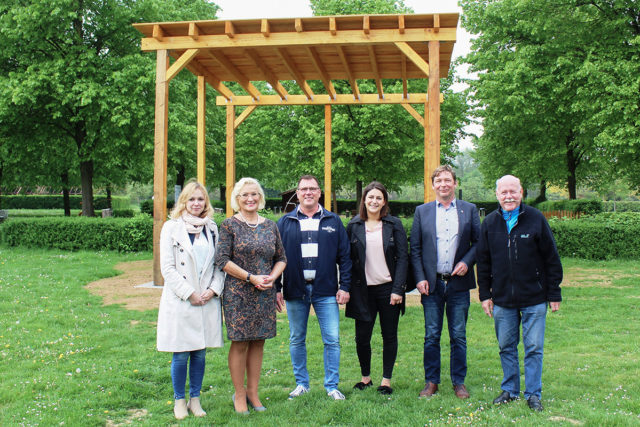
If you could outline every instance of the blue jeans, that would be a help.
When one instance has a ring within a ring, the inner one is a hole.
[[[174,399],[185,399],[185,387],[187,372],[187,362],[190,358],[189,371],[189,387],[190,397],[199,397],[205,369],[205,364],[206,349],[182,352],[174,352],[171,365],[171,375],[174,391]]]
[[[450,344],[450,377],[453,385],[464,384],[467,371],[466,344],[466,325],[470,301],[470,295],[468,290],[462,291],[453,291],[448,289],[443,281],[437,280],[434,291],[428,295],[422,295],[421,301],[423,305],[425,322],[424,360],[425,382],[440,383],[441,363],[440,340],[443,324],[443,319],[445,311],[447,316]]]
[[[290,331],[290,352],[296,384],[309,388],[309,376],[307,368],[307,360],[306,339],[308,318],[312,304],[319,324],[324,347],[324,369],[325,373],[324,386],[327,392],[337,389],[339,380],[340,345],[339,340],[339,309],[335,296],[312,296],[312,286],[307,286],[306,292],[303,298],[287,300],[286,305]]]
[[[520,323],[522,323],[522,334],[524,347],[525,399],[533,395],[541,398],[544,335],[547,309],[546,302],[533,306],[518,308],[506,308],[495,305],[493,311],[496,334],[499,343],[501,364],[503,371],[502,390],[506,391],[513,395],[518,395],[520,391],[520,376],[518,350]]]

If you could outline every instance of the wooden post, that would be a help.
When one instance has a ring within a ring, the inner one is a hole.
[[[234,126],[235,116],[235,106],[229,104],[226,108],[226,196],[226,216],[230,218],[233,214],[233,211],[231,207],[231,194],[236,181],[235,170],[235,130]]]
[[[425,122],[428,126],[425,126],[425,185],[424,202],[435,200],[435,194],[431,185],[430,178],[431,173],[437,168],[440,163],[440,88],[439,80],[440,68],[439,55],[440,57],[440,49],[439,41],[428,41],[429,53],[429,73],[428,96],[427,104],[425,107]]]
[[[325,186],[324,193],[325,197],[324,202],[324,207],[331,212],[332,185],[331,178],[332,152],[332,122],[331,105],[325,105],[325,163],[324,176]]]
[[[153,284],[160,286],[164,285],[164,280],[161,273],[160,264],[160,236],[163,225],[167,217],[166,206],[167,184],[167,157],[168,135],[168,107],[169,83],[166,78],[169,62],[167,50],[157,50],[156,82],[155,120],[154,139],[154,194],[153,249]]]
[[[198,76],[198,81],[197,85],[198,89],[197,116],[197,179],[202,185],[206,185],[206,162],[205,139],[205,135],[206,125],[205,121],[206,105],[206,84],[204,76]]]

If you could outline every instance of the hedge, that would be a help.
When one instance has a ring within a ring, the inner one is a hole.
[[[147,214],[153,216],[153,199],[149,199],[141,202],[140,205],[140,209],[141,213]],[[226,203],[223,201],[216,200],[212,200],[211,203],[214,208],[219,208],[224,210]],[[167,213],[174,207],[174,200],[167,200]]]
[[[64,209],[63,195],[2,195],[0,198],[2,209]],[[112,196],[112,209],[130,209],[130,201],[129,197],[123,196]],[[107,209],[107,200],[106,196],[94,196],[94,210]],[[70,195],[70,209],[81,209],[82,205],[82,195]]]
[[[535,206],[542,211],[564,211],[579,212],[587,214],[594,214],[603,212],[603,202],[599,200],[585,199],[574,199],[570,200],[557,200],[541,202]]]
[[[640,201],[604,201],[603,204],[603,210],[606,212],[640,212]]]
[[[153,220],[147,215],[138,215],[133,218],[95,218],[73,217],[11,218],[0,225],[0,233],[3,243],[12,246],[44,247],[71,250],[85,249],[90,250],[113,250],[122,252],[143,251],[152,251]],[[628,212],[626,213],[606,213],[585,216],[579,219],[563,220],[554,218],[549,221],[561,256],[598,260],[618,258],[623,259],[640,259],[640,213]],[[408,236],[413,222],[412,218],[401,218]],[[225,214],[216,214],[214,219],[218,225],[225,219]],[[264,215],[275,222],[280,216],[268,213]],[[345,227],[350,219],[342,217]]]
[[[0,231],[3,243],[12,246],[42,247],[69,250],[113,250],[123,252],[152,251],[153,220],[145,215],[140,215],[133,218],[105,218],[65,217],[17,218],[3,222],[0,226]]]

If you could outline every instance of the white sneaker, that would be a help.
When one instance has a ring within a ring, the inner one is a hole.
[[[332,399],[337,400],[345,400],[345,396],[337,389],[336,389],[329,392],[327,393]]]
[[[309,389],[301,385],[297,385],[295,389],[291,392],[289,394],[289,399],[292,399],[300,396],[305,393],[309,392]]]

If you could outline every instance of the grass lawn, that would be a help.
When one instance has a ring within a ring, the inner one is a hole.
[[[394,394],[389,398],[378,395],[373,387],[362,392],[351,390],[360,377],[354,342],[354,321],[346,318],[341,324],[342,351],[341,388],[348,400],[340,402],[329,401],[323,389],[322,348],[316,321],[310,321],[308,349],[312,392],[291,402],[286,399],[294,384],[288,351],[288,328],[285,316],[279,317],[278,336],[266,343],[260,396],[268,411],[244,417],[234,414],[231,399],[233,391],[226,364],[227,349],[209,349],[201,402],[209,414],[204,419],[186,418],[184,425],[328,425],[549,425],[640,425],[640,265],[638,261],[590,262],[565,258],[564,300],[560,312],[548,315],[543,386],[544,413],[532,413],[523,399],[497,408],[490,403],[500,391],[501,370],[492,321],[484,315],[479,304],[471,304],[468,327],[468,387],[472,398],[463,402],[454,397],[448,375],[448,337],[443,337],[443,373],[440,393],[429,400],[417,399],[423,385],[422,350],[424,324],[421,306],[410,307],[400,321],[399,354],[393,380]],[[149,258],[151,254],[128,254],[55,251],[0,247],[0,425],[174,425],[169,367],[170,355],[155,351],[155,323],[158,310],[128,311],[119,306],[105,306],[84,288],[85,283],[117,274],[113,267],[117,262]],[[374,381],[379,382],[381,372],[381,351],[374,351],[373,367]],[[375,332],[373,346],[381,349],[380,335]]]

